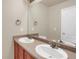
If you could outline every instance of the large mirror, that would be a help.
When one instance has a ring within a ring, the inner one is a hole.
[[[47,38],[49,39],[47,40],[54,40],[52,39],[58,40],[59,38],[59,40],[63,39],[67,39],[72,41],[73,39],[74,43],[76,39],[75,36],[75,30],[76,32],[75,27],[75,20],[76,22],[75,13],[75,2],[74,1],[76,0],[33,0],[29,5],[29,18],[28,25],[29,25],[28,29],[29,27],[28,32],[31,33],[39,33],[40,35],[40,37]]]

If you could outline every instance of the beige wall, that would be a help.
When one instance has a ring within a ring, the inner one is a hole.
[[[75,5],[75,0],[69,0],[67,1],[66,1],[62,3],[52,6],[49,8],[49,27],[50,25],[49,30],[49,37],[55,39],[60,39],[61,38],[60,34],[61,36],[61,9],[67,7],[74,5]]]
[[[39,33],[41,35],[48,36],[48,7],[41,3],[36,3],[38,4],[32,4],[30,7],[30,13],[29,26],[29,32],[32,33]],[[33,25],[34,21],[37,21],[39,23],[35,26]],[[33,29],[35,30],[32,30]]]
[[[17,35],[26,34],[27,32],[27,16],[26,18],[27,14],[27,11],[26,13],[27,9],[27,5],[24,5],[26,4],[22,1],[24,0],[3,0],[3,20],[2,18],[3,24],[3,40],[2,38],[3,48],[2,46],[3,50],[2,48],[3,52],[3,57],[2,55],[3,59],[14,59],[13,56],[13,35]],[[17,20],[15,19],[19,19],[23,22],[22,23],[20,26],[16,26],[15,21]],[[25,29],[22,31],[20,31],[20,27],[21,28]]]

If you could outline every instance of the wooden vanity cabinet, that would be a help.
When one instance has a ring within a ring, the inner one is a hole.
[[[29,53],[25,51],[24,54],[24,59],[36,59],[34,57],[29,54]]]
[[[26,51],[18,44],[14,41],[14,59],[36,59],[32,56]]]

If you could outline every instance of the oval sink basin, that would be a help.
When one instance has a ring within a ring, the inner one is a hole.
[[[62,49],[60,48],[56,49],[49,46],[51,45],[46,44],[42,44],[37,46],[36,47],[35,49],[37,54],[42,57],[46,59],[68,59],[67,53]]]
[[[30,39],[26,37],[23,37],[18,40],[22,43],[33,43],[34,41],[34,39]]]

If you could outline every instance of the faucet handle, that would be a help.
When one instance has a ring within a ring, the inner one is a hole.
[[[56,45],[56,42],[50,41],[49,44],[53,49]]]
[[[63,43],[63,41],[62,40],[58,40],[58,43]]]

